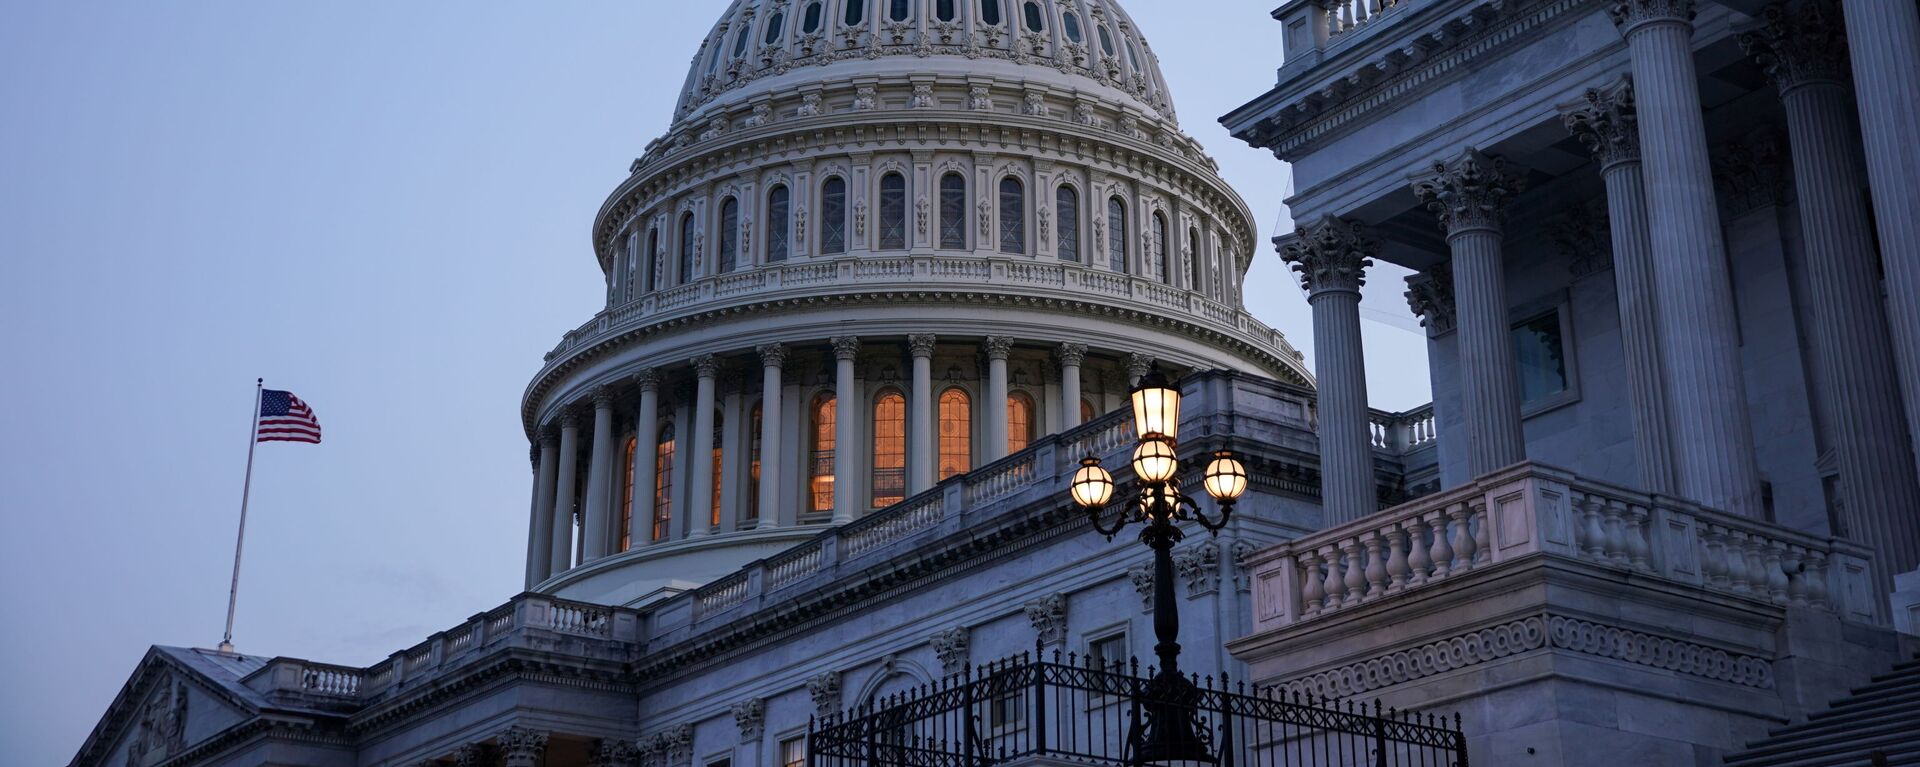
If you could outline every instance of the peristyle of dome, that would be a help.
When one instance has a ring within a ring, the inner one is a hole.
[[[1193,139],[1182,134],[1151,49],[1125,14],[1106,0],[736,0],[702,43],[668,133],[652,142],[597,215],[593,243],[608,288],[606,309],[564,338],[526,391],[522,414],[536,443],[536,522],[530,535],[528,587],[598,603],[634,604],[718,577],[836,524],[845,524],[1019,452],[1028,444],[1121,406],[1131,381],[1153,364],[1171,373],[1226,367],[1311,386],[1294,348],[1243,310],[1240,290],[1256,235],[1248,210]]]

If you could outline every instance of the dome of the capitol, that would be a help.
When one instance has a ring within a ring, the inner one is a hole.
[[[636,604],[716,579],[818,533],[923,494],[1123,405],[1131,382],[1152,366],[1174,375],[1209,369],[1236,369],[1310,388],[1311,376],[1285,337],[1249,316],[1240,300],[1257,233],[1246,206],[1194,140],[1181,132],[1152,50],[1123,10],[1104,0],[736,0],[699,45],[667,134],[652,141],[595,217],[592,241],[607,291],[604,309],[561,340],[527,390],[521,415],[536,443],[537,495],[550,521],[531,532],[528,588],[599,603]]]

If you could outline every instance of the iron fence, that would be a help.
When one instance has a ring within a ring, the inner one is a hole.
[[[1383,709],[1377,700],[1370,707],[1350,700],[1339,701],[1248,689],[1243,682],[1193,677],[1188,684],[1170,684],[1151,669],[1142,677],[1138,661],[1104,667],[1054,652],[1050,663],[1029,654],[980,667],[913,691],[883,698],[817,722],[809,729],[808,767],[982,767],[1016,762],[1109,765],[1179,764],[1230,767],[1467,767],[1466,741],[1458,719]],[[1180,735],[1171,741],[1157,727]]]

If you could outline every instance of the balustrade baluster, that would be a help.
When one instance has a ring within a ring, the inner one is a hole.
[[[1423,585],[1428,581],[1428,572],[1433,563],[1428,553],[1430,544],[1427,537],[1429,530],[1424,517],[1416,516],[1410,523],[1410,531],[1408,543],[1409,552],[1407,562],[1410,575],[1407,586],[1412,587]]]
[[[1743,535],[1745,559],[1750,591],[1757,596],[1767,596],[1770,580],[1763,553],[1764,545],[1762,540],[1756,535],[1749,533]]]
[[[1651,514],[1645,507],[1634,505],[1627,510],[1628,532],[1627,549],[1630,562],[1634,569],[1644,572],[1652,572],[1650,560],[1651,547],[1648,538],[1648,522]]]
[[[1468,506],[1464,503],[1457,503],[1448,508],[1448,515],[1451,521],[1453,539],[1451,543],[1453,550],[1452,572],[1465,572],[1472,569],[1475,559],[1476,541],[1471,533]]]
[[[1803,561],[1806,597],[1810,606],[1824,610],[1832,610],[1833,606],[1830,601],[1826,556],[1823,552],[1809,551],[1807,556]]]
[[[1725,553],[1725,529],[1716,525],[1709,525],[1703,530],[1701,537],[1707,552],[1703,560],[1703,573],[1709,586],[1721,588],[1730,588],[1730,571]]]
[[[1385,562],[1382,553],[1383,540],[1378,530],[1365,533],[1364,542],[1367,564],[1365,571],[1365,577],[1368,584],[1368,589],[1363,598],[1367,601],[1372,601],[1384,596],[1387,578]]]
[[[1584,521],[1581,544],[1587,558],[1599,561],[1606,560],[1606,536],[1601,514],[1605,503],[1604,499],[1591,494],[1583,494],[1580,501],[1580,507],[1584,515]]]
[[[1339,608],[1345,604],[1346,583],[1342,573],[1341,552],[1337,546],[1330,544],[1322,549],[1322,554],[1327,563],[1327,569],[1323,589],[1326,595],[1325,609],[1331,611]]]
[[[1409,566],[1406,549],[1406,531],[1403,524],[1395,524],[1388,532],[1389,555],[1386,564],[1386,569],[1390,580],[1386,593],[1398,593],[1406,588],[1409,580]]]
[[[1490,543],[1491,530],[1485,501],[1476,501],[1473,505],[1469,525],[1475,544],[1472,560],[1475,565],[1485,564],[1490,561],[1492,549]]]
[[[1622,502],[1616,499],[1608,499],[1603,502],[1603,510],[1607,560],[1616,565],[1624,565],[1628,562],[1622,516],[1624,506]]]
[[[1301,583],[1302,615],[1307,616],[1317,615],[1321,611],[1325,594],[1323,587],[1324,575],[1321,569],[1322,559],[1316,551],[1309,550],[1300,554],[1300,563],[1303,568]]]
[[[1359,603],[1365,595],[1367,579],[1361,544],[1358,538],[1350,538],[1343,542],[1343,548],[1346,555],[1346,564],[1344,568],[1345,584],[1344,604],[1351,605]]]
[[[1804,607],[1808,605],[1806,590],[1804,561],[1807,553],[1804,547],[1796,545],[1787,546],[1785,557],[1781,563],[1782,575],[1787,578],[1787,596],[1789,605]]]
[[[1779,605],[1788,604],[1788,582],[1782,564],[1783,547],[1780,542],[1768,540],[1762,545],[1760,553],[1765,574],[1765,582],[1769,599]]]
[[[1724,550],[1730,588],[1735,592],[1743,594],[1750,593],[1750,579],[1745,548],[1746,535],[1738,531],[1730,531],[1726,534]]]
[[[1454,552],[1451,546],[1447,526],[1447,517],[1444,511],[1438,509],[1425,513],[1429,528],[1432,532],[1433,538],[1430,557],[1433,564],[1433,579],[1437,580],[1449,576],[1452,572],[1452,563]]]

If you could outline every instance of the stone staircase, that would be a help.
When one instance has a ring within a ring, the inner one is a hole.
[[[1832,703],[1828,710],[1812,714],[1807,721],[1772,729],[1770,737],[1750,744],[1746,751],[1727,757],[1726,767],[1868,767],[1872,765],[1920,765],[1920,657],[1896,664],[1891,672],[1873,677],[1871,683]]]

